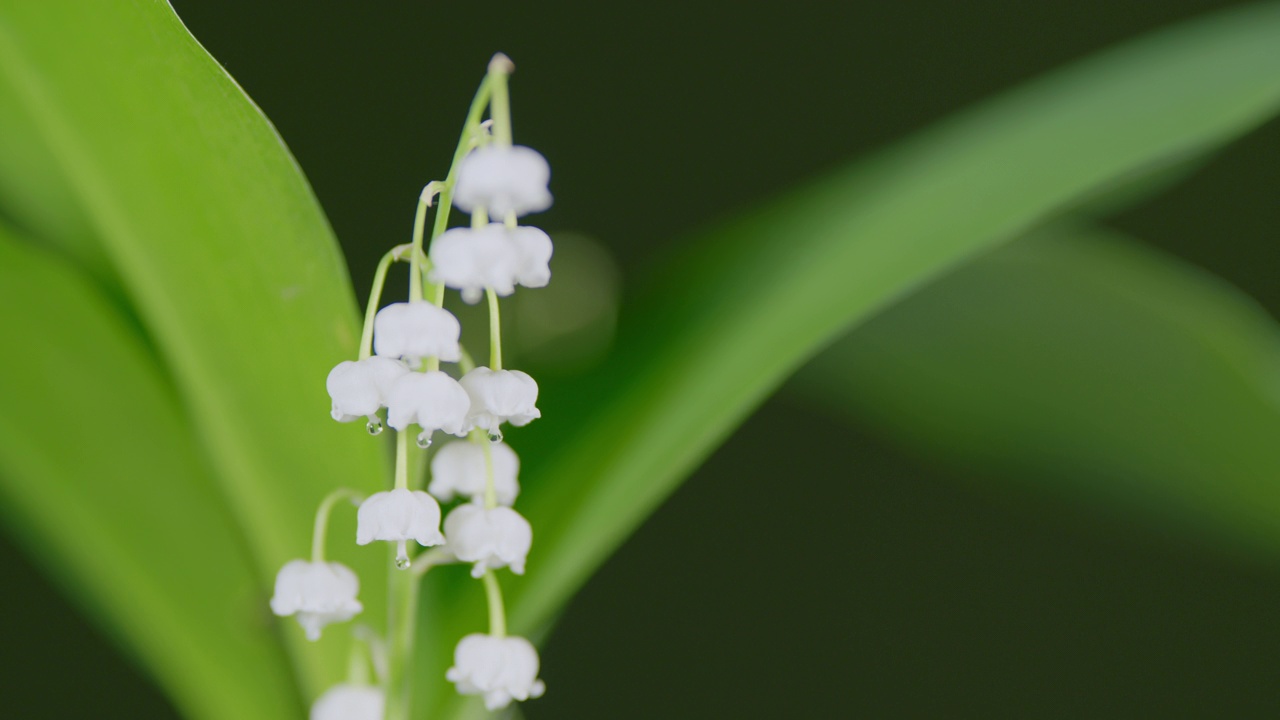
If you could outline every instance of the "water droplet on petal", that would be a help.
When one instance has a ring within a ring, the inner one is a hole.
[[[488,438],[491,443],[497,443],[503,441],[503,436],[500,430],[493,430],[488,432]]]
[[[401,570],[405,570],[411,568],[411,563],[410,558],[406,555],[398,555],[395,562],[396,567]]]
[[[383,432],[384,426],[380,419],[372,418],[367,423],[366,428],[369,434],[373,436],[376,436]]]
[[[426,449],[430,447],[432,443],[431,433],[425,432],[418,435],[416,442],[417,446],[422,449]]]

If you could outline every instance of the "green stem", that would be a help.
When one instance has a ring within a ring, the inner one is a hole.
[[[366,643],[357,638],[353,638],[349,652],[346,682],[355,685],[366,685],[370,684],[369,668],[372,651]]]
[[[490,634],[496,637],[505,637],[506,631],[505,609],[501,589],[496,576],[492,570],[487,570],[483,577],[489,614]],[[484,501],[485,508],[491,510],[497,506],[491,443],[482,431],[476,431],[473,437],[483,449],[486,471],[486,483]]]
[[[467,350],[466,348],[460,345],[460,354],[459,369],[463,375],[468,373],[475,368],[475,363],[473,358]]]
[[[491,94],[491,110],[490,115],[493,120],[493,131],[494,143],[499,147],[511,147],[513,138],[511,117],[508,88],[508,76],[515,69],[509,58],[500,53],[491,60],[489,67],[489,75],[492,87]]]
[[[410,292],[410,302],[423,300],[423,287],[419,256],[422,248],[426,214],[429,204],[425,199],[420,197],[415,214],[412,240],[413,252],[411,256]]]
[[[388,665],[386,697],[386,720],[408,720],[410,705],[409,663],[412,658],[416,619],[418,583],[412,573],[404,572],[405,542],[399,542],[391,546],[392,562],[398,569],[390,571],[388,579]],[[408,431],[398,431],[396,445],[395,489],[408,489]]]
[[[490,635],[501,638],[506,636],[505,610],[500,586],[493,570],[487,570],[483,577],[489,612]]]
[[[396,260],[400,248],[396,247],[384,254],[377,267],[369,297],[366,310],[359,353],[359,359],[364,360],[372,355],[372,343],[374,331],[374,320],[380,306],[381,298],[386,278],[390,265]]]
[[[406,429],[405,431],[397,431],[395,475],[395,489],[408,489],[408,439],[409,433]]]
[[[416,578],[421,578],[432,568],[442,565],[459,562],[452,552],[442,547],[438,547],[422,553],[415,557],[412,573]]]
[[[392,571],[388,580],[389,601],[388,622],[389,638],[386,698],[386,720],[408,720],[410,712],[409,662],[412,654],[415,629],[419,573]],[[439,203],[430,237],[431,243],[447,229],[458,168],[462,160],[472,148],[482,115],[489,102],[492,79],[487,75],[477,91],[463,126],[463,130],[446,179],[440,183]],[[411,299],[423,299],[423,271],[420,260],[425,220],[426,200],[420,199],[418,214],[415,218],[413,266],[411,277]],[[408,488],[407,455],[408,433],[398,432],[397,440],[396,488]],[[432,302],[440,308],[444,303],[444,285],[434,287]],[[439,366],[438,358],[427,358],[426,370],[436,370]],[[393,563],[398,552],[392,548]]]
[[[496,372],[502,369],[501,322],[498,296],[492,288],[485,288],[488,299],[490,328],[490,349],[491,353],[490,368]]]
[[[376,315],[380,307],[382,295],[387,274],[392,263],[398,261],[404,261],[406,253],[410,253],[412,258],[417,260],[413,264],[422,268],[420,273],[424,278],[430,265],[429,259],[419,250],[415,251],[412,244],[395,246],[382,257],[376,270],[367,305],[359,351],[359,359],[366,359],[372,355],[372,345]]]
[[[386,682],[386,720],[409,720],[411,700],[410,664],[412,659],[416,625],[419,581],[415,573],[392,570],[389,575],[388,638],[388,670]],[[396,552],[393,546],[391,554]]]
[[[480,444],[482,448],[484,458],[486,474],[486,481],[484,497],[484,504],[486,509],[492,509],[497,506],[496,489],[494,475],[494,466],[492,454],[491,442],[481,431],[480,435],[481,439]]]
[[[473,148],[483,113],[489,103],[492,84],[491,76],[486,75],[479,87],[466,116],[458,146],[456,147],[447,176],[443,182],[439,197],[439,204],[430,238],[432,242],[447,229],[458,169],[461,162]],[[436,287],[435,297],[431,300],[438,306],[443,306],[445,289],[443,285]]]
[[[322,501],[317,510],[313,528],[312,561],[316,563],[324,562],[325,550],[325,541],[328,523],[332,508],[341,499],[349,499],[357,506],[363,501],[364,496],[356,491],[345,488],[340,488],[328,494]]]

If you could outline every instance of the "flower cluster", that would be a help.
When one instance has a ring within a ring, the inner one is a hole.
[[[392,488],[363,497],[350,490],[337,490],[322,502],[316,518],[311,560],[293,559],[280,570],[270,607],[279,616],[295,616],[310,640],[318,640],[325,625],[347,621],[361,612],[358,578],[350,568],[325,560],[324,545],[329,513],[344,497],[358,504],[356,544],[394,543],[396,569],[412,572],[412,593],[426,568],[448,562],[469,564],[471,575],[484,582],[489,605],[490,631],[461,637],[447,677],[462,695],[480,695],[490,711],[543,694],[536,648],[525,638],[507,636],[497,570],[523,574],[533,535],[530,523],[512,507],[519,494],[519,458],[503,440],[503,426],[520,427],[540,417],[537,382],[525,372],[503,368],[498,300],[522,288],[543,288],[550,281],[551,238],[539,228],[520,224],[520,218],[550,207],[549,165],[537,151],[512,144],[507,81],[513,65],[502,55],[495,57],[470,113],[448,178],[428,185],[420,197],[412,243],[389,251],[377,271],[358,358],[335,365],[326,380],[333,419],[343,423],[365,418],[370,435],[382,432],[384,408],[387,425],[396,430],[396,472]],[[357,676],[331,689],[313,705],[312,718],[366,717],[402,717],[408,709],[395,706],[409,695],[386,678],[406,677],[402,669],[386,671],[380,688]],[[456,290],[467,304],[488,298],[490,321],[489,365],[476,367],[460,341],[460,321],[444,307],[446,288]],[[368,642],[375,668],[407,664],[411,652],[389,650],[405,646],[390,639],[407,635],[412,647],[412,621],[388,629],[386,641]],[[396,261],[410,264],[410,292],[408,300],[379,307],[387,269]],[[410,483],[408,437],[429,453],[430,482]],[[430,241],[424,250],[425,215],[438,194],[440,200]],[[451,206],[471,215],[470,226],[447,229]],[[432,448],[437,434],[458,438]],[[442,521],[441,503],[457,503]],[[441,547],[415,557],[414,547]],[[440,368],[442,363],[456,363],[457,372]],[[480,122],[486,106],[491,120]]]

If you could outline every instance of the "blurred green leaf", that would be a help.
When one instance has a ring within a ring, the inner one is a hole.
[[[1280,511],[1280,327],[1252,301],[1218,278],[1106,231],[1067,228],[1045,232],[1001,249],[927,288],[835,344],[796,377],[794,388],[818,404],[871,425],[914,448],[1028,481],[1040,481],[1047,492],[1072,493],[1121,506],[1137,515],[1216,533],[1255,550],[1280,551],[1280,536],[1273,521]]]
[[[191,718],[275,718],[297,716],[300,707],[289,661],[271,628],[263,589],[239,530],[197,450],[175,394],[134,329],[89,282],[45,253],[21,244],[0,229],[0,307],[32,308],[34,298],[54,298],[34,312],[0,312],[0,333],[15,343],[0,358],[0,491],[4,515],[36,558],[118,637],[160,677],[181,709]]]
[[[1226,13],[1168,30],[1092,58],[970,111],[898,148],[807,187],[707,234],[640,303],[625,308],[618,322],[622,336],[604,375],[544,387],[544,419],[513,441],[527,455],[523,507],[538,533],[526,578],[512,581],[512,624],[517,632],[540,633],[571,594],[633,528],[784,378],[837,334],[910,293],[981,250],[1018,236],[1046,218],[1172,168],[1258,125],[1280,104],[1280,6],[1269,4]],[[448,580],[437,591],[434,635],[454,635],[478,627],[473,586]],[[434,681],[447,657],[442,654],[424,663],[425,678]]]
[[[121,3],[54,1],[0,3],[0,125],[12,133],[0,145],[0,188],[13,189],[33,177],[41,191],[10,194],[3,199],[5,213],[93,276],[137,317],[165,372],[172,379],[200,446],[254,555],[259,580],[266,584],[285,560],[306,554],[314,509],[322,496],[339,485],[378,489],[387,475],[382,443],[371,441],[359,427],[336,425],[327,416],[324,379],[331,366],[354,352],[357,335],[352,292],[337,245],[304,178],[274,130],[241,90],[189,35],[167,3],[155,0]],[[340,676],[345,663],[345,632],[305,646],[295,622],[285,624],[305,694],[312,696]],[[336,555],[360,571],[368,619],[376,624],[384,609],[384,554],[335,542]],[[77,355],[84,372],[109,390],[116,383],[87,346]],[[152,450],[146,428],[138,427],[131,446],[140,456]],[[28,303],[5,311],[43,317],[49,309]],[[152,542],[200,542],[199,536],[155,536]],[[46,535],[69,532],[61,523],[40,526]],[[124,523],[128,520],[106,513],[101,523]],[[110,406],[130,401],[121,393]]]

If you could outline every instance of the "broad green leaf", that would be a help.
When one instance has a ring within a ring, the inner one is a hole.
[[[275,635],[262,604],[266,596],[247,547],[197,448],[175,393],[135,330],[82,275],[0,230],[0,307],[0,333],[12,342],[0,359],[0,493],[5,519],[46,569],[152,669],[187,716],[194,718],[258,718],[269,720],[297,715],[300,707],[289,661]]]
[[[1276,519],[1280,508],[1280,328],[1260,307],[1221,280],[1106,231],[1066,228],[1014,243],[960,270],[880,316],[834,345],[797,376],[794,388],[833,411],[859,418],[913,447],[954,461],[1002,471],[1012,478],[1042,480],[1046,492],[1075,494],[1132,511],[1135,515],[1208,531],[1254,550],[1280,551]]]
[[[269,123],[225,72],[192,39],[165,1],[101,2],[45,0],[0,3],[0,104],[5,129],[26,133],[1,142],[0,189],[18,187],[30,175],[43,190],[5,198],[9,211],[42,242],[56,246],[109,287],[117,276],[128,311],[136,316],[177,391],[195,434],[253,554],[260,582],[268,582],[284,561],[306,554],[313,510],[325,493],[343,484],[373,491],[386,481],[384,446],[353,425],[340,426],[328,419],[324,380],[331,366],[356,352],[357,332],[351,288],[333,236],[298,168]],[[307,697],[338,677],[345,663],[344,632],[311,646],[293,622],[285,625]],[[378,624],[383,608],[384,553],[334,542],[338,558],[355,565],[364,582],[365,619]],[[96,368],[89,355],[84,370],[109,387],[113,378]],[[155,542],[199,542],[199,538],[179,535]],[[335,533],[351,527],[350,518],[342,517]],[[108,515],[103,523],[125,522]]]
[[[1280,102],[1280,7],[1270,3],[1196,21],[1104,53],[970,111],[923,136],[709,232],[652,292],[650,303],[624,309],[618,324],[623,334],[604,377],[544,388],[544,419],[513,441],[518,448],[549,449],[527,459],[522,505],[538,532],[526,579],[509,581],[513,629],[528,633],[542,630],[569,596],[617,545],[728,432],[790,373],[832,338],[986,248],[1017,236],[1048,217],[1227,141],[1269,117]],[[434,601],[452,609],[440,623],[454,632],[476,628],[474,588],[451,580]],[[424,663],[426,673],[438,673],[447,656]],[[578,404],[583,397],[599,398],[592,413]]]

